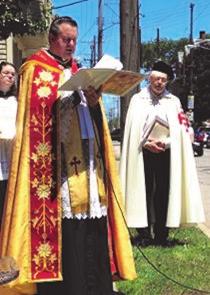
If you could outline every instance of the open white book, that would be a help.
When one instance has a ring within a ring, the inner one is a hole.
[[[131,71],[119,70],[121,64],[120,61],[106,55],[98,62],[95,68],[87,69],[82,68],[60,87],[59,90],[71,91],[80,90],[85,90],[88,86],[92,86],[97,90],[100,86],[103,93],[112,94],[116,95],[123,96],[128,92],[137,86],[144,77],[143,75]]]
[[[158,116],[155,116],[150,125],[148,126],[143,134],[141,142],[141,146],[143,146],[147,140],[152,139],[158,140],[164,142],[165,142],[166,138],[169,137],[169,126],[168,122],[162,119]]]

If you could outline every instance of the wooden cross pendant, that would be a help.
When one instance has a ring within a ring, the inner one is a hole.
[[[77,158],[75,155],[70,163],[71,166],[74,166],[75,172],[77,176],[79,175],[77,166],[82,163],[81,162],[81,161],[77,159]]]

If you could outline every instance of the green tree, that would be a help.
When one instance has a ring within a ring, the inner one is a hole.
[[[157,44],[156,40],[149,41],[142,44],[142,66],[145,71],[149,71],[156,60],[160,59],[164,61],[172,66],[176,74],[176,78],[173,82],[168,85],[168,87],[172,93],[178,96],[181,100],[182,104],[185,110],[187,107],[187,97],[189,85],[186,88],[186,83],[183,83],[184,79],[183,75],[180,73],[182,65],[178,63],[178,51],[184,51],[184,47],[188,44],[188,38],[182,38],[178,40],[164,39],[160,39],[159,44],[159,49],[157,48],[158,44]]]
[[[113,117],[115,118],[111,118],[108,122],[109,128],[111,132],[113,130],[119,128],[119,117]]]
[[[210,78],[210,43],[208,47],[201,47],[193,48],[191,51],[191,56],[193,71],[193,81],[192,79],[193,87],[193,92],[195,96],[195,120],[198,121],[203,121],[210,118],[210,82],[209,84]],[[186,79],[188,80],[188,76]]]
[[[182,75],[177,77],[173,82],[170,90],[181,99],[184,109],[188,108],[187,102],[188,98],[188,95],[193,94],[194,96],[194,121],[198,123],[210,118],[210,83],[209,85],[210,77],[210,42],[206,40],[205,45],[197,46],[192,47],[189,55],[185,56],[182,72]]]
[[[195,46],[190,50],[190,54],[184,57],[183,65],[178,63],[178,51],[184,51],[184,47],[188,44],[188,39],[184,38],[177,40],[161,39],[159,43],[159,50],[157,50],[157,42],[155,41],[146,42],[142,44],[142,67],[146,70],[150,70],[155,60],[160,59],[172,65],[176,74],[176,79],[168,86],[171,92],[179,97],[183,107],[186,111],[188,107],[187,103],[188,95],[192,92],[195,98],[194,113],[194,118],[196,122],[200,122],[210,118],[210,46],[210,42],[207,40],[202,46]],[[210,34],[205,37],[210,39]],[[157,54],[159,51],[159,57]]]
[[[150,70],[155,60],[160,59],[172,65],[175,65],[177,61],[177,57],[178,51],[183,50],[185,45],[188,44],[188,39],[184,38],[178,40],[174,40],[163,38],[165,39],[160,39],[159,44],[159,49],[158,49],[156,40],[153,40],[148,42],[144,42],[143,41],[141,51],[142,49],[141,55],[142,53],[142,67],[146,70]]]
[[[37,0],[0,0],[0,38],[5,39],[12,33],[15,35],[20,34],[18,35],[29,34],[34,35],[37,33],[44,31],[48,28],[52,16],[51,1],[49,0],[45,0],[41,1]]]

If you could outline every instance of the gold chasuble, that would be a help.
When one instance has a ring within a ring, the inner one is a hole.
[[[20,69],[20,81],[18,102],[17,127],[16,138],[13,149],[11,166],[4,214],[2,224],[0,245],[1,249],[0,256],[11,256],[16,260],[20,271],[19,278],[4,287],[0,287],[0,295],[36,294],[36,282],[62,280],[61,253],[61,228],[62,208],[60,191],[61,181],[61,152],[60,129],[60,113],[58,91],[62,78],[62,66],[44,50],[40,50],[29,58]],[[106,188],[100,182],[101,176],[98,172],[99,195],[101,193],[101,202],[108,205],[110,263],[114,265],[117,276],[123,279],[134,279],[136,275],[129,235],[125,225],[121,207],[121,194],[112,145],[107,122],[102,108],[102,121],[106,172],[108,173]],[[69,159],[72,163],[68,181],[70,191],[70,195],[87,185],[85,176],[84,183],[79,183],[77,179],[78,170],[74,168],[77,160],[69,154]],[[73,197],[73,211],[77,212],[87,209],[88,200],[84,199],[84,204],[78,204]],[[72,73],[77,70],[76,64],[72,62]],[[115,191],[114,196],[113,187]]]

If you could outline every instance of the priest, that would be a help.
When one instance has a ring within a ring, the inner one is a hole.
[[[78,31],[77,22],[70,17],[58,17],[52,23],[49,30],[49,49],[42,49],[30,56],[20,69],[19,105],[17,119],[17,134],[13,150],[11,170],[6,201],[1,239],[1,255],[7,255],[15,258],[20,269],[19,278],[9,285],[12,294],[65,295],[71,294],[84,295],[92,294],[99,295],[111,295],[116,293],[112,288],[112,279],[134,279],[136,275],[131,246],[127,229],[124,222],[121,193],[109,131],[100,96],[100,91],[90,87],[82,92],[59,91],[59,87],[77,71],[78,66],[73,56],[76,46]],[[0,294],[4,295],[4,291],[0,290]]]

